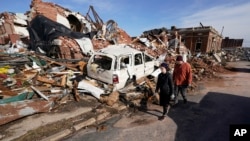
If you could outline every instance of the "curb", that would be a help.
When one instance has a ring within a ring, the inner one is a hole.
[[[103,113],[97,116],[96,121],[100,121],[104,119],[110,115],[110,112],[107,112]]]
[[[66,136],[71,134],[73,132],[71,131],[72,130],[66,129],[53,135],[41,140],[42,141],[55,141],[60,139]]]
[[[93,118],[93,117],[76,125],[73,126],[73,130],[67,129],[66,129],[55,134],[50,136],[43,139],[41,140],[44,141],[56,141],[61,139],[69,135],[74,132],[79,130],[83,128],[91,125],[106,118],[112,114],[109,112],[104,112],[106,113],[102,113],[95,118]],[[118,111],[121,111],[127,108],[125,105],[122,105],[117,108]]]
[[[9,136],[5,136],[5,134],[0,133],[0,140],[4,140],[8,141],[15,140],[19,139],[29,134],[29,131],[36,130],[43,126],[44,126],[55,123],[55,122],[59,121],[68,120],[78,116],[83,115],[87,113],[92,111],[93,108],[86,106],[88,107],[79,107],[78,109],[70,111],[70,113],[63,112],[61,113],[54,112],[48,113],[43,113],[39,115],[32,115],[28,117],[23,119],[22,121],[15,124],[9,124],[11,125],[4,130],[4,131],[9,132],[13,135]],[[44,138],[39,138],[41,139],[46,138],[46,136],[42,137]],[[66,128],[65,128],[61,130],[68,129]]]
[[[79,123],[79,124],[74,126],[74,129],[77,131],[83,128],[84,127],[88,126],[96,122],[96,119],[95,118],[92,118],[88,119],[88,120],[81,123]]]

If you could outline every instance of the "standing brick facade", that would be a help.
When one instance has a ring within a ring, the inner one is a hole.
[[[187,28],[183,28],[175,29],[181,37],[181,39],[184,43],[187,48],[192,52],[190,53],[200,52],[205,53],[209,53],[209,52],[221,50],[222,37],[215,29],[210,26],[205,26],[207,27],[199,27]],[[171,32],[173,33],[175,31],[170,31],[171,34]]]

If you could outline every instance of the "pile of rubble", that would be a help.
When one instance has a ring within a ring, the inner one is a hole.
[[[95,11],[91,5],[89,11],[86,16],[71,11],[53,3],[43,2],[40,0],[33,0],[31,4],[31,10],[26,14],[22,14],[4,13],[0,15],[0,44],[2,44],[0,51],[0,93],[1,97],[0,102],[0,125],[4,124],[16,119],[32,114],[42,112],[48,112],[55,107],[66,102],[71,96],[70,100],[80,101],[81,94],[90,92],[85,90],[79,90],[79,85],[84,85],[96,89],[101,85],[98,82],[87,79],[86,66],[88,60],[92,53],[109,45],[114,44],[128,44],[136,49],[147,53],[158,59],[160,62],[167,61],[173,69],[175,62],[175,57],[180,54],[185,56],[186,60],[191,64],[193,71],[195,80],[201,80],[206,77],[211,78],[215,76],[215,73],[223,71],[223,67],[217,57],[213,58],[197,56],[192,57],[188,50],[183,43],[176,40],[177,33],[170,35],[165,28],[155,29],[143,32],[141,36],[131,38],[124,30],[120,29],[115,21],[111,20],[104,23]],[[140,84],[129,88],[132,89],[127,89],[124,98],[128,101],[139,99],[152,95],[154,87],[154,81],[147,78],[142,78],[135,84]],[[102,96],[99,101],[111,106],[120,99],[120,92],[114,91]],[[190,89],[194,90],[196,86],[195,81]],[[94,13],[95,21],[90,15],[90,11]],[[8,26],[11,30],[3,31]],[[103,91],[101,88],[96,91]]]
[[[236,47],[232,47],[234,48],[226,48],[222,50],[221,55],[222,59],[223,59],[228,62],[233,62],[237,61],[242,60],[250,61],[250,49],[248,48]]]
[[[193,78],[194,76],[195,80],[199,80],[198,81],[203,79],[204,78],[212,78],[216,77],[215,73],[219,72],[221,73],[225,71],[224,67],[220,64],[217,63],[213,60],[206,57],[202,58],[195,57],[189,60],[191,65],[193,69]]]

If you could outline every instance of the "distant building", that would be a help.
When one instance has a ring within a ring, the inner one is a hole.
[[[237,47],[242,47],[243,43],[243,40],[245,39],[229,39],[229,37],[224,37],[226,38],[222,40],[222,48],[226,48]]]
[[[191,52],[192,53],[200,52],[203,53],[215,52],[221,49],[222,37],[219,33],[219,32],[214,29],[214,28],[210,26],[206,26],[187,28],[176,28],[173,26],[172,26],[170,31],[168,32],[174,35],[177,30],[179,37],[179,38]]]

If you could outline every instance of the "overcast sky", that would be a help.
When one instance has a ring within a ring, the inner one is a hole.
[[[110,19],[115,20],[120,28],[124,29],[130,36],[140,36],[143,31],[158,28],[165,27],[169,30],[173,25],[178,28],[195,27],[200,26],[200,21],[205,26],[212,26],[220,33],[222,32],[223,37],[226,37],[238,39],[244,39],[243,46],[250,47],[250,0],[153,0],[84,0],[44,0],[44,1],[56,3],[73,11],[79,12],[85,16],[90,5],[93,5],[95,9],[104,22],[108,21]],[[0,12],[6,11],[11,12],[19,12],[23,13],[29,10],[31,0],[1,0]]]

